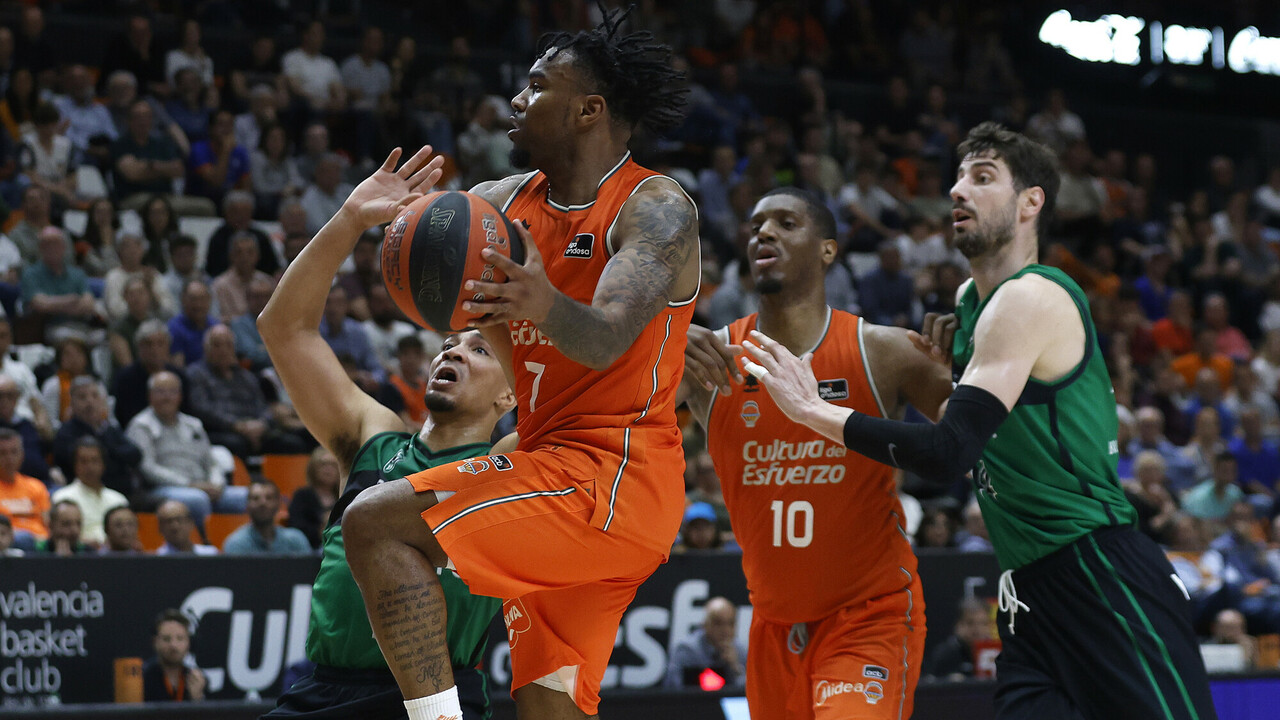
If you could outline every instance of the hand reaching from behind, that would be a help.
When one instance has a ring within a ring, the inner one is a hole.
[[[357,220],[363,229],[392,221],[404,207],[430,192],[442,175],[443,156],[432,156],[431,146],[424,146],[397,170],[396,165],[402,154],[401,148],[394,149],[389,155],[384,164],[355,188],[344,203],[342,210]]]

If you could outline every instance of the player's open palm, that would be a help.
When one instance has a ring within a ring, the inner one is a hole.
[[[824,404],[819,395],[816,378],[812,368],[812,352],[799,358],[790,352],[786,347],[757,331],[751,331],[751,342],[744,342],[743,346],[751,358],[744,365],[745,369],[756,377],[765,386],[776,405],[793,421],[803,423],[812,413],[813,408]]]
[[[431,190],[442,175],[443,156],[432,156],[432,147],[424,146],[397,169],[397,164],[402,154],[401,148],[394,149],[383,164],[355,188],[344,203],[343,209],[351,214],[366,228],[392,221],[405,207]]]

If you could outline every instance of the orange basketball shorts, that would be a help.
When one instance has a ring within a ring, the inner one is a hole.
[[[793,720],[830,720],[856,718],[891,720],[910,717],[924,649],[925,625],[920,584],[915,580],[910,589],[873,599],[865,604],[844,608],[818,621],[794,626],[770,622],[757,614],[753,618],[749,637],[746,691],[751,717]]]
[[[505,599],[503,610],[511,651],[513,692],[529,683],[553,676],[587,715],[596,714],[600,685],[612,652],[620,619],[639,587],[665,559],[661,553],[595,528],[589,523],[595,511],[598,463],[587,454],[559,447],[487,456],[439,466],[407,477],[416,491],[454,492],[421,515],[471,593]]]

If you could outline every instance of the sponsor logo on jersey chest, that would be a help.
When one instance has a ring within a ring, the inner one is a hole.
[[[593,233],[579,233],[570,242],[564,252],[564,257],[571,258],[588,259],[592,257],[595,237]]]
[[[833,379],[829,380],[818,381],[819,397],[824,401],[847,400],[849,397],[848,383],[846,379]]]

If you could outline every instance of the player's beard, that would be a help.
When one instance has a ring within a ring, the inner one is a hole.
[[[969,260],[985,255],[994,254],[1012,242],[1016,221],[1017,198],[1015,197],[1001,210],[996,211],[990,222],[979,219],[976,230],[965,232],[957,232],[955,236],[955,246]]]
[[[424,404],[428,410],[435,413],[444,412],[453,412],[457,407],[456,401],[437,392],[433,391],[428,391],[424,396]]]

